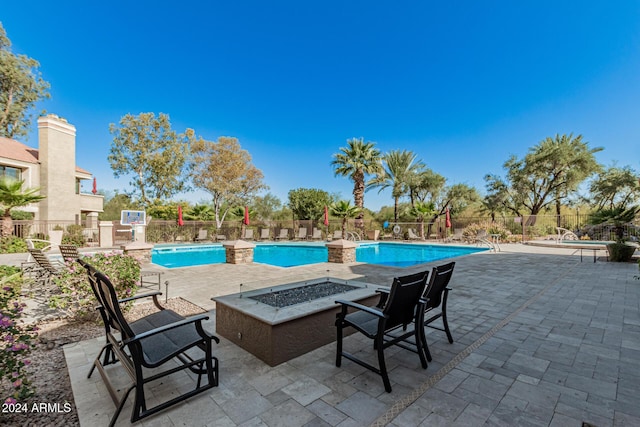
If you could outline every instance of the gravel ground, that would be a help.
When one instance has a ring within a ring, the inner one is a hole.
[[[80,426],[73,398],[72,390],[62,346],[66,344],[77,342],[103,335],[104,329],[100,322],[71,322],[64,320],[56,320],[39,324],[39,330],[37,346],[31,353],[30,377],[37,393],[26,402],[28,410],[26,413],[6,413],[0,412],[0,426]],[[173,298],[162,305],[185,316],[196,314],[204,312],[200,307],[180,298]],[[132,321],[153,312],[155,308],[152,303],[143,303],[133,307],[126,317]],[[56,413],[48,411],[39,412],[32,410],[34,404],[59,403],[60,411]],[[70,411],[66,411],[64,406],[66,402],[70,403]],[[6,394],[3,389],[2,396]]]

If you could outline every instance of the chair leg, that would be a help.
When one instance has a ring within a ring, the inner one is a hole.
[[[452,335],[450,331],[447,319],[447,312],[446,308],[447,306],[448,290],[449,289],[445,290],[443,299],[442,304],[442,317],[444,329],[448,339],[448,340],[451,345],[454,341]]]
[[[378,358],[379,370],[382,377],[385,389],[386,392],[391,393],[392,389],[388,375],[384,355],[384,348],[383,335],[379,333],[379,337],[375,338]]]
[[[336,367],[340,367],[341,366],[343,338],[342,325],[340,319],[336,322],[337,335],[336,356]]]

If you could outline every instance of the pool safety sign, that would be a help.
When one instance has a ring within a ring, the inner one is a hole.
[[[146,225],[146,218],[145,211],[123,210],[121,212],[121,219],[120,221],[121,225]]]

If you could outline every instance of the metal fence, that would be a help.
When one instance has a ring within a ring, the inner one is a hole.
[[[259,240],[263,229],[268,230],[269,240],[281,236],[281,230],[287,229],[288,239],[301,238],[300,229],[304,228],[304,235],[311,237],[317,228],[323,241],[335,236],[336,230],[342,230],[342,220],[334,219],[329,221],[329,225],[325,226],[322,220],[299,220],[253,221],[246,227],[241,220],[224,221],[218,228],[215,221],[184,221],[184,225],[180,226],[174,221],[153,219],[146,229],[146,240],[150,243],[192,242],[197,240],[200,230],[206,230],[210,240],[222,239],[233,240],[241,238],[245,229],[253,229],[253,237]],[[451,217],[452,228],[446,229],[444,215],[431,222],[401,222],[368,220],[357,222],[353,219],[349,219],[346,224],[347,236],[355,240],[374,239],[407,239],[411,232],[428,240],[442,240],[458,229],[462,229],[473,224],[493,222],[487,217]],[[522,217],[506,216],[496,217],[494,221],[512,234],[512,240],[523,241],[557,235],[556,226],[572,230],[580,237],[585,236],[597,240],[615,240],[615,228],[610,225],[588,225],[588,215],[539,215]],[[14,220],[14,235],[24,238],[38,238],[47,239],[51,230],[62,229],[67,232],[79,226],[85,227],[85,223],[79,224],[73,221],[48,221]],[[124,244],[132,240],[131,226],[121,226],[119,221],[113,221],[112,241],[116,245]],[[640,227],[633,225],[625,225],[624,230],[625,237],[634,238],[640,237]],[[88,233],[84,233],[87,243],[97,239],[96,230],[85,229]]]

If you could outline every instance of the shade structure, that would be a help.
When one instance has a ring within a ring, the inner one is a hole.
[[[178,218],[177,223],[179,226],[183,226],[184,224],[183,216],[182,211],[182,207],[180,206],[178,206]]]
[[[450,214],[449,208],[447,206],[445,220],[445,224],[446,228],[451,228],[452,226]]]
[[[328,227],[329,223],[328,208],[329,207],[325,206],[324,215],[324,225]]]
[[[248,206],[245,206],[244,217],[243,224],[248,225],[249,225],[249,210]]]
[[[93,178],[93,182],[92,193],[95,195],[97,192],[97,184],[96,177]]]

